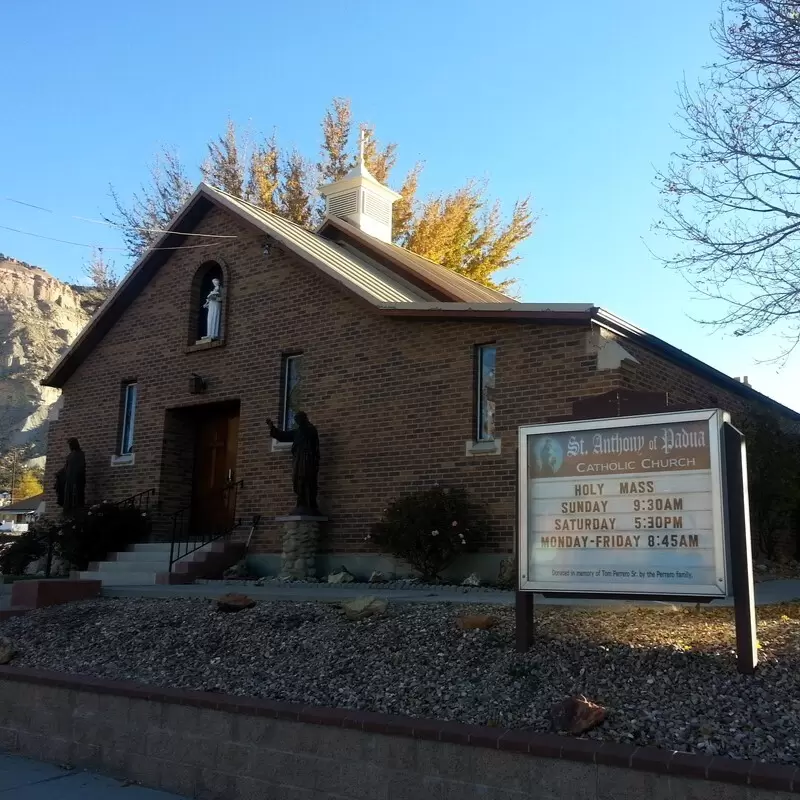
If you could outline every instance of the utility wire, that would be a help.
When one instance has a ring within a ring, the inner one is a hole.
[[[102,247],[92,244],[80,243],[47,236],[40,234],[22,230],[8,226],[0,225],[0,229],[6,230],[33,237],[66,244],[100,250],[127,251],[128,248],[122,247]],[[148,248],[146,252],[150,252],[164,250],[175,250],[204,248],[217,246],[216,242],[207,244],[195,245],[185,245],[170,247],[160,247]],[[185,235],[179,233],[176,235]]]
[[[158,229],[133,226],[126,226],[105,220],[98,220],[77,215],[61,214],[77,220],[122,229],[131,228],[140,232],[155,233],[180,233],[185,236],[191,236],[205,238],[228,239],[232,239],[239,238],[235,235],[207,234],[172,231],[164,229]],[[3,197],[6,201],[52,214],[57,214],[58,212],[34,204],[8,197]]]

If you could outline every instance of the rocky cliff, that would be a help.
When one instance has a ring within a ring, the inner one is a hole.
[[[96,291],[63,283],[43,270],[0,254],[0,454],[13,446],[30,444],[38,462],[45,453],[48,411],[59,395],[58,390],[39,385],[42,379],[86,323],[100,301]]]

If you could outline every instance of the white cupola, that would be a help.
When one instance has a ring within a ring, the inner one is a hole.
[[[392,242],[392,205],[401,195],[382,184],[369,172],[364,163],[364,135],[362,131],[358,156],[356,164],[350,172],[339,180],[321,187],[319,191],[325,199],[325,215],[347,221],[366,233],[388,243]]]

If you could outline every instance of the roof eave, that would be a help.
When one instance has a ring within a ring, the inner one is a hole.
[[[451,318],[465,320],[488,319],[510,322],[514,321],[574,325],[586,325],[591,322],[597,309],[595,306],[580,304],[565,304],[560,308],[558,303],[551,306],[535,304],[454,303],[453,303],[409,303],[405,304],[380,304],[379,309],[380,313],[386,316],[428,318],[434,319]]]
[[[645,331],[600,307],[595,316],[595,322],[617,335],[630,340],[662,355],[676,363],[745,399],[763,404],[796,421],[800,421],[799,413],[751,387],[722,372],[661,339]]]

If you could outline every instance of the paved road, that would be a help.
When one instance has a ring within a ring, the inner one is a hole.
[[[424,602],[474,604],[513,605],[515,593],[506,591],[465,591],[451,588],[385,589],[360,585],[329,587],[310,584],[268,585],[261,587],[233,582],[220,581],[206,584],[162,586],[134,586],[103,589],[103,595],[111,597],[154,597],[165,598],[178,597],[215,598],[230,592],[244,592],[256,600],[328,601],[333,602],[369,595],[377,595],[396,602]],[[800,580],[776,580],[756,584],[756,605],[766,605],[800,599]],[[623,607],[631,605],[626,601],[547,598],[536,595],[535,602],[544,605],[577,605]],[[731,599],[712,601],[713,606],[733,606]],[[665,606],[678,605],[673,603],[652,602],[637,604]]]
[[[189,800],[174,795],[133,785],[126,785],[113,779],[78,770],[69,770],[16,756],[0,755],[0,800],[82,800]]]

